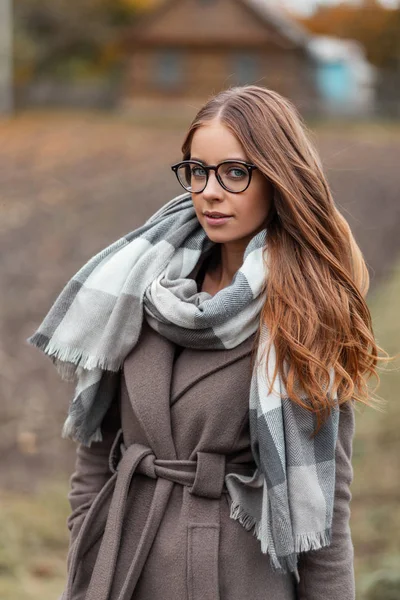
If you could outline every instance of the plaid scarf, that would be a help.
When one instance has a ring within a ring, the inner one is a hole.
[[[198,292],[196,281],[188,277],[200,259],[215,244],[206,235],[196,216],[190,194],[184,193],[168,202],[140,227],[116,241],[94,256],[74,275],[61,292],[38,329],[27,341],[49,355],[64,380],[77,380],[75,397],[71,403],[62,434],[88,446],[94,441],[101,441],[101,422],[117,389],[118,375],[126,356],[138,341],[144,316],[152,328],[179,345],[192,348],[225,349],[236,347],[260,327],[260,340],[249,393],[249,415],[251,448],[257,467],[252,477],[231,473],[224,477],[232,500],[230,516],[256,535],[261,543],[261,552],[269,554],[272,566],[278,571],[292,571],[298,580],[297,560],[299,552],[317,549],[330,544],[335,482],[335,449],[338,427],[338,412],[335,408],[314,439],[310,437],[315,425],[315,415],[289,400],[278,372],[272,388],[268,384],[275,369],[275,353],[272,345],[267,365],[263,358],[269,334],[265,324],[260,322],[260,312],[264,301],[262,290],[266,275],[264,257],[267,234],[266,228],[255,235],[245,249],[243,263],[230,284],[213,296],[205,292]]]

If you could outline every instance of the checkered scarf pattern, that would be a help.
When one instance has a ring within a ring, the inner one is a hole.
[[[309,438],[315,426],[315,415],[287,399],[279,373],[271,388],[270,384],[275,365],[273,345],[266,364],[264,351],[268,340],[268,330],[259,318],[264,299],[262,289],[266,276],[265,251],[267,233],[266,228],[252,237],[245,250],[243,263],[230,284],[213,296],[205,292],[198,292],[195,280],[188,277],[200,259],[214,244],[206,235],[198,220],[189,194],[185,193],[170,200],[140,227],[119,239],[91,258],[64,287],[37,330],[27,341],[49,355],[63,380],[76,380],[76,390],[61,434],[89,446],[94,441],[102,441],[101,423],[118,387],[118,374],[128,353],[137,343],[144,317],[153,329],[179,345],[192,348],[229,349],[237,346],[261,327],[255,367],[252,376],[249,397],[249,409],[251,448],[257,467],[252,477],[229,472],[224,478],[231,497],[231,516],[260,539],[262,552],[269,554],[273,568],[282,572],[292,571],[298,579],[297,562],[299,552],[320,548],[330,543],[335,481],[335,450],[338,428],[338,411],[334,409],[326,423],[314,438]]]

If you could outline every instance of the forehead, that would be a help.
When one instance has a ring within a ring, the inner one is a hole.
[[[214,164],[227,159],[235,159],[248,160],[248,159],[240,142],[234,134],[226,126],[219,122],[210,122],[199,127],[193,135],[191,146],[191,158],[196,158],[210,164]]]

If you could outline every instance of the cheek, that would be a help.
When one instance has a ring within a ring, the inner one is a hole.
[[[256,221],[262,221],[267,217],[270,207],[271,200],[269,194],[264,187],[260,187],[260,189],[253,189],[246,200],[242,204],[239,209],[241,214],[249,220]]]
[[[198,200],[192,196],[192,203],[194,208],[197,215],[198,216],[200,216],[200,207],[198,203]]]

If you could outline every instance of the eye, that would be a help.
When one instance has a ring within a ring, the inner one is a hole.
[[[194,166],[196,167],[191,167],[191,175],[194,177],[204,177],[206,173],[204,169],[199,166]]]
[[[233,167],[228,170],[228,175],[234,179],[239,179],[243,177],[247,176],[247,170],[246,172],[243,168],[237,167]]]

